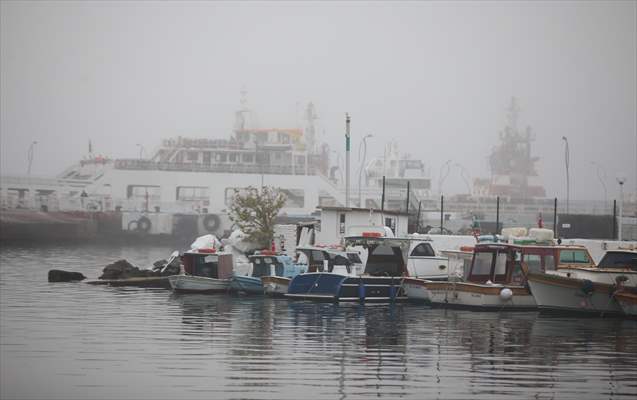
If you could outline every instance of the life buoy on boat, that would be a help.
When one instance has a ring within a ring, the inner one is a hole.
[[[207,214],[202,221],[202,224],[205,230],[209,232],[213,232],[217,230],[219,228],[220,224],[220,219],[217,215],[213,214]]]
[[[143,232],[148,232],[151,228],[152,224],[149,218],[143,216],[137,220],[137,230]]]

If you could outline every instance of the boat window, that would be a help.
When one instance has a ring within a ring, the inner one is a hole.
[[[560,250],[560,263],[564,263],[568,264],[575,263],[584,263],[588,264],[590,261],[588,255],[586,251],[582,249],[575,250]]]
[[[627,252],[607,252],[604,256],[599,263],[598,268],[623,268],[627,267],[637,271],[637,253]]]
[[[385,245],[379,245],[379,246],[372,250],[375,255],[394,255],[394,251],[393,251],[392,247]]]
[[[264,259],[264,263],[270,264],[274,263],[272,258],[268,257],[267,257],[265,258]]]
[[[545,270],[547,271],[551,270],[555,270],[555,259],[553,255],[546,255],[545,257],[544,255],[545,266]]]
[[[254,277],[269,276],[271,271],[270,270],[270,265],[268,264],[254,264],[253,269],[252,276]]]
[[[257,264],[261,264],[262,262],[263,261],[259,258],[254,258],[253,261],[253,263]]]
[[[489,275],[491,271],[492,262],[493,258],[493,253],[489,252],[479,252],[475,253],[474,264],[473,263],[472,275]]]
[[[435,256],[435,253],[433,249],[429,243],[420,243],[413,249],[410,255],[410,256],[427,257],[431,257]]]
[[[354,253],[347,253],[347,257],[351,263],[362,264],[362,262],[358,254]]]
[[[142,185],[127,185],[127,199],[134,199],[143,200],[147,199],[157,201],[160,199],[160,186]]]
[[[325,258],[323,252],[318,250],[312,250],[312,255],[311,257],[313,262],[321,262],[326,259]]]
[[[205,257],[196,257],[195,262],[193,275],[198,276],[202,276],[212,278],[218,278],[218,261],[216,257],[214,257],[214,263],[209,255]]]
[[[507,254],[505,253],[498,253],[496,257],[494,275],[504,275],[506,272],[506,268]]]
[[[541,260],[541,256],[537,255],[525,254],[524,257],[524,262],[527,264],[529,273],[530,272],[540,272],[542,271]]]
[[[209,198],[208,187],[182,186],[178,186],[176,190],[176,200],[181,201],[193,201],[208,200]]]
[[[275,275],[278,276],[283,276],[284,272],[284,266],[280,264],[277,264],[275,267]]]

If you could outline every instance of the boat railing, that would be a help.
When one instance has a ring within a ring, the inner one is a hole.
[[[309,165],[306,172],[305,166],[301,165],[295,167],[290,165],[276,165],[242,164],[216,163],[207,164],[191,163],[158,162],[149,160],[129,159],[117,159],[114,164],[116,169],[129,170],[152,170],[175,171],[202,172],[229,173],[279,174],[288,175],[316,175],[319,171],[319,167],[314,165]]]

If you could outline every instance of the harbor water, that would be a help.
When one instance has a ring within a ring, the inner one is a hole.
[[[167,290],[93,286],[82,283],[47,283],[47,271],[54,268],[81,272],[89,278],[97,278],[105,265],[123,258],[139,266],[151,266],[154,261],[167,257],[176,248],[163,246],[3,246],[0,250],[0,399],[367,399],[375,397],[416,399],[453,398],[494,399],[526,398],[541,399],[600,399],[633,398],[637,397],[637,321],[628,319],[546,315],[535,312],[478,312],[438,309],[412,304],[371,305],[318,303],[232,295],[176,295]]]

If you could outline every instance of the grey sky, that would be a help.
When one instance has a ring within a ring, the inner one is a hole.
[[[373,133],[369,143],[370,155],[381,155],[384,143],[396,138],[402,151],[424,159],[431,168],[435,189],[439,168],[448,158],[465,165],[473,176],[488,176],[487,157],[505,123],[505,110],[513,94],[522,107],[521,126],[531,125],[536,137],[534,154],[541,157],[538,167],[549,197],[565,197],[563,134],[569,138],[571,153],[571,198],[600,200],[604,194],[591,161],[595,160],[605,169],[610,198],[616,197],[615,175],[622,173],[628,177],[627,189],[634,192],[637,172],[636,85],[636,2],[440,2],[370,3],[252,2],[238,3],[206,2],[4,2],[0,3],[1,165],[3,174],[25,174],[28,144],[37,139],[32,174],[53,176],[84,155],[90,138],[96,152],[113,157],[136,157],[142,142],[149,154],[163,137],[180,136],[228,138],[242,87],[248,89],[248,99],[262,126],[296,126],[295,113],[313,100],[332,149],[341,147],[345,112],[351,113],[355,155],[362,135]],[[453,170],[445,182],[445,191],[458,192],[466,190],[458,170]]]

